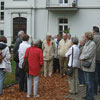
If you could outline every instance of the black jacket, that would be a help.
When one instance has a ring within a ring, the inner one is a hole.
[[[15,44],[13,54],[14,52],[14,61],[17,63],[19,63],[18,51],[20,43],[22,43],[22,38],[18,37]]]
[[[0,42],[0,49],[2,50],[6,48],[8,46],[5,44]]]

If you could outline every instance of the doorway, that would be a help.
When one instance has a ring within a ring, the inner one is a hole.
[[[13,19],[13,42],[15,42],[18,35],[18,32],[22,30],[25,32],[26,35],[27,29],[27,19],[22,17],[17,17]]]

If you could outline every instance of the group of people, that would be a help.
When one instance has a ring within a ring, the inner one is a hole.
[[[38,88],[38,83],[41,70],[42,66],[44,67],[44,77],[52,77],[53,74],[58,73],[62,79],[66,74],[65,72],[68,67],[72,67],[73,68],[73,72],[71,76],[67,76],[68,81],[70,90],[69,89],[69,93],[74,94],[78,93],[78,83],[82,86],[86,86],[86,96],[82,99],[89,100],[94,100],[94,95],[97,95],[98,91],[100,87],[100,67],[99,69],[100,63],[100,52],[99,54],[100,48],[100,37],[99,28],[96,26],[93,27],[93,32],[86,32],[83,36],[79,44],[79,41],[77,37],[72,37],[72,39],[70,34],[68,34],[64,33],[62,37],[60,33],[52,39],[51,33],[46,35],[46,40],[43,41],[42,45],[42,49],[39,48],[39,40],[34,39],[30,46],[29,41],[29,36],[26,34],[24,34],[24,31],[20,31],[14,47],[14,59],[16,63],[16,81],[18,81],[19,85],[19,92],[23,91],[27,92],[27,95],[28,99],[31,95],[32,89],[32,81],[34,80],[33,84],[34,92],[34,97],[40,97],[37,92]],[[2,51],[3,56],[3,60],[0,64],[0,95],[2,94],[2,90],[4,78],[5,76],[5,72],[11,72],[10,55],[9,49],[7,45],[7,41],[6,37],[2,36],[1,38],[0,36],[0,48]],[[29,69],[29,73],[26,73],[22,67],[23,63],[23,62],[26,57],[28,57]],[[83,64],[90,64],[88,68]]]

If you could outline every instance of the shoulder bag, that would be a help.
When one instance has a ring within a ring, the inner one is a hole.
[[[82,62],[82,66],[86,68],[90,68],[93,60],[94,59],[94,55],[91,62],[84,60]]]
[[[72,58],[71,67],[67,67],[65,74],[69,76],[72,76],[73,74],[74,69],[73,66],[73,58],[74,48],[72,46]]]
[[[28,58],[30,50],[30,48],[29,48],[27,56],[24,58],[24,60],[22,64],[22,68],[25,72],[29,73],[29,65]]]

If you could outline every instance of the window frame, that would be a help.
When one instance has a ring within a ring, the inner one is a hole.
[[[4,30],[0,30],[0,36],[4,36]]]
[[[67,0],[67,2],[66,4],[65,2],[66,0],[59,0],[59,4],[67,5],[69,2],[69,0]]]
[[[58,32],[61,34],[63,34],[65,30],[66,25],[69,29],[69,25],[68,18],[64,18],[58,18]],[[60,23],[60,19],[63,19],[63,23]],[[63,30],[61,31],[60,32],[60,27],[61,25]],[[67,21],[65,24],[64,21],[66,19]]]
[[[0,1],[0,21],[4,21],[5,8],[5,2],[4,1]]]

